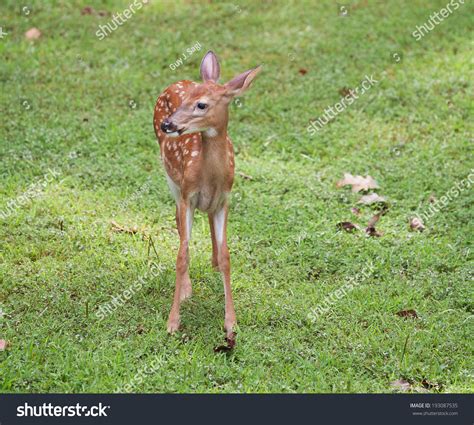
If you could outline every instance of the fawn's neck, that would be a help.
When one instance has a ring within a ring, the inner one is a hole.
[[[227,187],[227,180],[231,179],[233,172],[230,168],[230,159],[234,154],[228,150],[233,148],[228,142],[227,129],[227,116],[226,119],[220,121],[220,125],[202,132],[202,151],[204,164],[203,171],[204,174],[208,179],[220,181]]]
[[[202,136],[204,157],[213,156],[213,154],[217,154],[221,156],[226,153],[227,126],[228,124],[228,114],[226,110],[225,116],[219,120],[219,124],[206,130],[201,133]]]

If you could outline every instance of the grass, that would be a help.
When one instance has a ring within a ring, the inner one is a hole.
[[[423,379],[434,385],[427,391],[472,392],[472,188],[464,190],[426,223],[425,232],[411,232],[407,220],[428,208],[430,195],[440,198],[469,174],[472,166],[472,4],[465,4],[418,42],[411,34],[447,1],[353,2],[348,17],[339,17],[335,2],[271,1],[228,3],[220,2],[152,1],[101,42],[94,33],[112,16],[81,15],[81,2],[32,2],[27,16],[14,1],[3,2],[1,26],[9,34],[0,40],[1,169],[0,212],[51,169],[59,172],[36,197],[0,221],[0,336],[10,344],[0,355],[0,390],[4,392],[113,392],[131,383],[134,392],[393,392],[392,381],[403,378],[412,384],[413,391],[421,391]],[[237,346],[231,353],[214,353],[213,347],[223,342],[223,290],[220,278],[210,267],[211,248],[206,216],[197,213],[191,248],[191,274],[194,297],[182,307],[182,332],[170,338],[165,329],[174,287],[174,267],[178,241],[174,223],[174,204],[166,186],[152,124],[154,102],[163,89],[177,79],[197,79],[200,59],[207,48],[218,52],[224,80],[262,62],[265,69],[241,103],[231,106],[230,132],[236,147],[236,171],[252,176],[251,180],[236,176],[229,227],[234,297],[239,325]],[[363,206],[360,219],[350,213],[360,196],[334,186],[345,172],[374,176],[391,206],[376,227],[384,236],[377,238],[337,231],[336,223],[349,220],[364,225],[376,209]],[[309,122],[339,100],[341,88],[357,86],[368,74],[380,81],[311,138],[306,129]],[[148,272],[153,262],[161,267],[127,303],[101,321],[96,314],[101,305],[122,292]],[[307,315],[347,281],[358,285],[315,322]],[[112,232],[112,220],[124,226],[137,226],[151,236],[156,252],[141,235]],[[168,66],[197,41],[204,47],[173,72]],[[124,11],[129,1],[94,2],[95,10]],[[25,40],[24,31],[38,26],[43,36],[34,42]],[[400,318],[397,311],[414,308],[419,319]],[[374,268],[367,277],[360,274],[368,264]]]

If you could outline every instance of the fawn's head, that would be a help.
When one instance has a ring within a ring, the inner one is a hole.
[[[180,135],[203,131],[208,131],[211,135],[216,134],[218,129],[227,124],[228,108],[233,98],[242,94],[247,90],[254,79],[261,70],[261,66],[249,70],[237,76],[230,81],[222,85],[217,83],[220,75],[220,67],[217,56],[210,50],[202,59],[200,70],[202,83],[197,85],[184,96],[182,103],[175,112],[162,122],[161,129],[170,136],[176,137]]]

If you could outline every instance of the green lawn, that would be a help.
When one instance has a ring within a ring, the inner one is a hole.
[[[10,392],[393,392],[391,382],[403,378],[416,391],[469,392],[473,390],[472,220],[473,188],[466,185],[427,221],[425,232],[411,231],[408,221],[429,209],[431,195],[439,200],[472,172],[472,49],[473,5],[468,1],[417,42],[412,33],[448,1],[353,1],[347,17],[340,16],[334,1],[241,1],[151,1],[102,41],[95,32],[112,19],[111,13],[129,8],[129,1],[90,2],[95,13],[82,15],[83,1],[32,1],[25,12],[17,1],[2,1],[0,24],[6,34],[0,41],[1,118],[0,141],[0,338],[9,342],[0,355],[0,391]],[[229,132],[236,147],[236,175],[229,226],[233,287],[238,323],[237,345],[232,352],[215,353],[213,348],[223,343],[223,290],[220,276],[210,268],[211,246],[206,216],[198,212],[193,231],[190,272],[195,294],[182,308],[182,331],[171,337],[165,331],[174,288],[174,270],[178,241],[174,220],[174,202],[168,192],[153,129],[153,103],[164,88],[179,79],[197,79],[200,59],[209,48],[219,55],[224,81],[262,62],[265,68],[246,96],[232,106]],[[361,195],[335,185],[345,172],[374,176],[390,208],[376,226],[382,237],[367,237],[363,228],[378,208],[363,205],[360,218],[351,213]],[[311,137],[307,125],[339,101],[347,88],[356,88],[367,75],[379,82]],[[100,321],[99,308],[146,276],[128,301]],[[348,281],[355,287],[314,321],[312,312]],[[174,71],[169,66],[198,41],[203,47]],[[362,229],[351,234],[336,228],[340,221],[356,222]],[[113,232],[111,221],[127,227],[138,226],[138,234]],[[30,27],[38,27],[43,34],[37,41],[26,41],[24,34]],[[418,318],[400,318],[397,311],[415,309]]]

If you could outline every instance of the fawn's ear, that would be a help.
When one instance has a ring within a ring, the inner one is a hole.
[[[227,94],[231,96],[239,96],[245,92],[249,87],[255,78],[262,69],[261,65],[258,66],[243,73],[237,76],[233,79],[225,84],[224,86],[227,90]]]
[[[201,77],[203,82],[210,81],[216,82],[219,78],[220,74],[220,66],[216,55],[212,51],[208,51],[202,60],[200,68]]]

